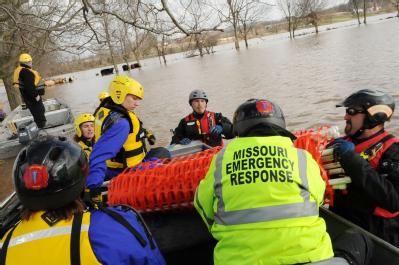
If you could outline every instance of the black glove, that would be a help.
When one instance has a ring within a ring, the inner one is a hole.
[[[156,143],[156,139],[153,133],[151,132],[153,131],[147,130],[145,132],[145,136],[147,139],[150,145],[154,145]]]
[[[86,188],[84,191],[83,196],[83,200],[88,207],[95,207],[98,205],[102,205],[102,194],[101,196],[102,189],[101,187],[97,187],[95,188]]]

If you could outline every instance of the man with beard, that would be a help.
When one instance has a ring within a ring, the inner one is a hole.
[[[187,145],[193,140],[199,140],[211,146],[216,146],[223,145],[223,138],[229,139],[233,138],[232,127],[232,123],[220,113],[215,113],[207,110],[208,97],[204,90],[196,89],[191,92],[189,96],[189,103],[193,111],[193,112],[180,120],[178,127],[174,130],[174,134],[172,138],[171,144],[178,144]]]
[[[384,128],[384,123],[392,117],[395,106],[394,98],[390,95],[381,91],[364,89],[356,92],[351,95],[336,107],[346,107],[346,113],[344,119],[346,120],[345,137],[336,139],[329,145],[334,148],[334,160],[340,163],[346,175],[350,177],[352,182],[347,189],[336,193],[333,211],[394,245],[399,247],[399,160],[399,139],[388,133]]]

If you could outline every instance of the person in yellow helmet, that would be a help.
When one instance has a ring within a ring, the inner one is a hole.
[[[90,157],[90,154],[95,141],[94,126],[94,121],[95,119],[93,115],[88,113],[84,113],[77,116],[74,123],[75,130],[75,134],[74,139],[82,148],[85,152],[88,158]]]
[[[103,91],[99,93],[98,96],[99,101],[101,102],[106,98],[110,96],[108,92]]]
[[[45,109],[42,100],[41,96],[44,95],[44,84],[41,79],[40,74],[36,71],[32,69],[32,57],[26,53],[22,53],[19,58],[19,66],[15,69],[13,77],[13,84],[14,88],[19,90],[22,98],[32,115],[35,122],[39,128],[44,128],[46,123],[45,113]]]
[[[121,75],[114,78],[109,86],[109,97],[105,98],[95,112],[95,133],[96,143],[93,148],[90,158],[90,174],[87,179],[86,184],[88,188],[92,191],[101,186],[104,180],[110,179],[118,174],[126,168],[134,167],[140,163],[145,159],[167,157],[171,156],[165,148],[153,148],[147,153],[144,138],[156,139],[143,128],[142,123],[137,116],[134,111],[140,104],[144,96],[144,90],[141,84],[130,77]]]
[[[239,106],[234,114],[233,125],[233,132],[238,137],[227,143],[219,153],[214,156],[206,176],[200,183],[195,194],[194,205],[212,234],[218,242],[214,250],[214,264],[244,265],[265,264],[303,264],[313,262],[320,264],[349,264],[344,254],[340,257],[334,258],[332,243],[326,229],[326,223],[319,215],[319,207],[323,201],[325,184],[320,174],[319,166],[309,153],[293,146],[294,135],[286,129],[283,113],[279,106],[267,99],[250,99]],[[355,245],[360,247],[366,245],[366,240],[360,236]],[[353,251],[352,257],[356,259],[361,251]],[[344,249],[340,248],[340,253],[347,253]],[[365,262],[350,262],[360,265]],[[356,233],[345,237],[355,237]]]

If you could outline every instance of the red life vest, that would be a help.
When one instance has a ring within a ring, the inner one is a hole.
[[[200,120],[199,120],[193,116],[195,115],[192,113],[185,117],[184,119],[186,123],[191,122],[195,122],[198,128],[199,135],[211,134],[210,133],[210,129],[214,127],[216,124],[215,113],[213,112],[205,111],[204,114]]]
[[[383,133],[366,141],[359,144],[355,146],[355,152],[359,154],[370,163],[372,167],[376,170],[378,169],[380,159],[387,149],[395,143],[399,143],[399,138],[395,138],[387,132],[383,132]],[[374,215],[386,218],[393,218],[399,215],[399,211],[394,213],[392,213],[380,207],[376,207],[374,211]],[[372,154],[365,154],[369,152]],[[385,141],[384,138],[388,138]],[[369,150],[374,149],[376,150]]]

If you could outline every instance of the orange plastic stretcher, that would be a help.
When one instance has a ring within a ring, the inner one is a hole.
[[[173,209],[188,207],[192,207],[195,192],[200,180],[205,177],[213,157],[222,147],[215,147],[198,153],[167,159],[161,159],[157,161],[145,162],[133,168],[126,170],[112,180],[108,188],[108,202],[110,205],[123,204],[129,205],[140,211],[155,211]],[[304,130],[296,132],[297,140],[293,143],[296,147],[307,150],[320,165],[322,166],[321,151],[330,140],[324,132],[330,127],[324,126],[314,130]],[[331,187],[328,183],[328,177],[326,171],[320,166],[321,175],[327,184],[325,202],[331,204],[333,203],[333,191]]]

